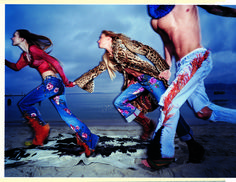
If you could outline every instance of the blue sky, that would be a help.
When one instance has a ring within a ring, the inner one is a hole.
[[[163,45],[161,39],[152,29],[150,25],[150,18],[147,13],[147,9],[146,5],[24,5],[5,5],[5,58],[12,62],[17,61],[22,51],[17,47],[12,46],[11,38],[16,29],[27,29],[34,33],[48,36],[54,42],[53,50],[50,54],[60,59],[67,77],[72,81],[81,75],[99,64],[102,58],[104,50],[98,48],[97,41],[102,30],[111,30],[116,32],[123,33],[136,40],[149,45],[155,49],[163,56]],[[236,36],[235,32],[236,22],[236,18],[221,17],[207,13],[204,9],[199,8],[202,36],[202,42],[203,46],[210,49],[213,54],[214,68],[204,83],[236,83]],[[5,67],[5,90],[6,94],[25,94],[41,83],[41,79],[37,71],[29,67],[17,72]],[[118,74],[116,79],[111,81],[106,71],[95,80],[95,92],[116,92],[120,90],[123,82],[122,76]],[[86,93],[77,86],[73,88],[67,88],[67,93]],[[236,6],[226,5],[235,8]]]

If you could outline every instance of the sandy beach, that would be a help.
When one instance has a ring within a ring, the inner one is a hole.
[[[81,148],[76,146],[74,134],[70,128],[65,125],[56,126],[56,125],[51,126],[51,130],[48,143],[42,147],[30,149],[26,149],[23,144],[26,138],[30,137],[30,128],[26,125],[14,127],[10,126],[5,126],[5,177],[56,177],[105,178],[136,178],[140,179],[147,178],[154,179],[175,178],[194,178],[198,179],[203,178],[213,178],[217,179],[232,178],[236,178],[236,135],[235,137],[236,126],[232,124],[216,123],[202,125],[192,127],[194,132],[195,140],[204,146],[206,152],[203,162],[198,164],[188,163],[188,150],[187,145],[179,140],[177,136],[175,139],[175,147],[176,151],[175,160],[169,167],[156,171],[152,171],[146,170],[140,167],[141,159],[146,158],[146,147],[149,142],[143,142],[138,139],[141,132],[141,127],[137,125],[111,126],[89,126],[92,132],[100,135],[100,140],[95,155],[88,158],[83,154],[79,155]]]

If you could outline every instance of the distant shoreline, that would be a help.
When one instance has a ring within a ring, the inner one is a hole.
[[[214,90],[215,94],[216,95],[220,94],[224,94],[224,89],[228,90],[228,89],[232,90],[230,89],[236,89],[236,83],[229,84],[221,83],[214,84],[210,83],[212,84],[205,84],[206,91]],[[78,94],[80,95],[85,94],[90,94],[92,93],[84,92],[86,93],[78,92],[69,92],[65,94],[69,95]],[[91,94],[117,94],[117,90],[116,92],[94,92]],[[5,97],[16,96],[24,96],[28,93],[24,94],[5,94]]]

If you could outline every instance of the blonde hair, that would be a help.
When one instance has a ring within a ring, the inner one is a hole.
[[[116,76],[116,73],[115,75],[116,70],[113,63],[110,59],[109,56],[109,52],[108,54],[107,50],[103,56],[103,59],[106,65],[109,75],[112,81]]]
[[[109,75],[112,81],[116,76],[115,72],[118,71],[115,68],[114,63],[109,57],[109,53],[106,49],[106,51],[103,56],[103,59],[106,65]],[[118,39],[126,39],[131,40],[128,37],[122,34],[115,33],[111,31],[105,30],[103,30],[101,34],[105,34],[103,35],[108,36],[112,38],[112,41],[114,41]]]

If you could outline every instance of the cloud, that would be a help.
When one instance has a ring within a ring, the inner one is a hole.
[[[6,5],[5,12],[5,17],[6,21],[5,25],[6,29],[5,41],[6,47],[6,58],[13,62],[16,62],[21,52],[19,48],[12,46],[10,38],[16,29],[25,28],[35,33],[41,34],[50,37],[54,44],[52,54],[62,62],[66,74],[70,80],[73,80],[94,67],[98,65],[102,58],[103,50],[98,48],[97,41],[102,30],[106,29],[125,34],[133,39],[137,40],[154,48],[163,56],[163,44],[160,38],[152,29],[150,25],[150,18],[147,13],[146,5]],[[220,68],[227,66],[228,72],[233,73],[233,64],[235,59],[236,37],[234,30],[236,26],[235,18],[229,18],[212,15],[199,8],[201,24],[202,37],[203,45],[213,51],[215,67],[214,75],[210,75],[206,82],[220,82],[224,81]],[[22,72],[17,72],[17,87],[13,84],[8,84],[11,79],[16,77],[15,72],[6,67],[6,91],[16,91],[23,92],[35,86],[36,79],[40,81],[37,71],[33,70],[29,72],[28,68]],[[111,85],[109,75],[105,72],[96,80],[97,84],[96,89],[100,91],[106,89],[107,92],[111,92],[115,89],[120,89],[123,79],[119,77]],[[226,51],[229,58],[229,65],[219,60],[224,60]],[[227,78],[229,82],[234,82],[235,78],[233,76]],[[21,82],[21,78],[29,79],[29,82]],[[32,80],[29,74],[34,73]]]
[[[235,57],[236,59],[236,53],[234,53],[230,51],[222,51],[216,53],[212,56],[213,60],[213,68],[206,80],[206,83],[226,83],[224,84],[236,83],[236,72],[233,70],[236,70]]]
[[[214,52],[229,51],[235,52],[236,50],[236,44],[235,42],[236,38],[236,34],[232,30],[236,28],[236,23],[235,18],[227,17],[223,17],[210,14],[200,8],[199,8],[201,15],[200,13],[201,27],[203,45],[210,49]],[[232,6],[230,7],[236,8],[236,6]]]

